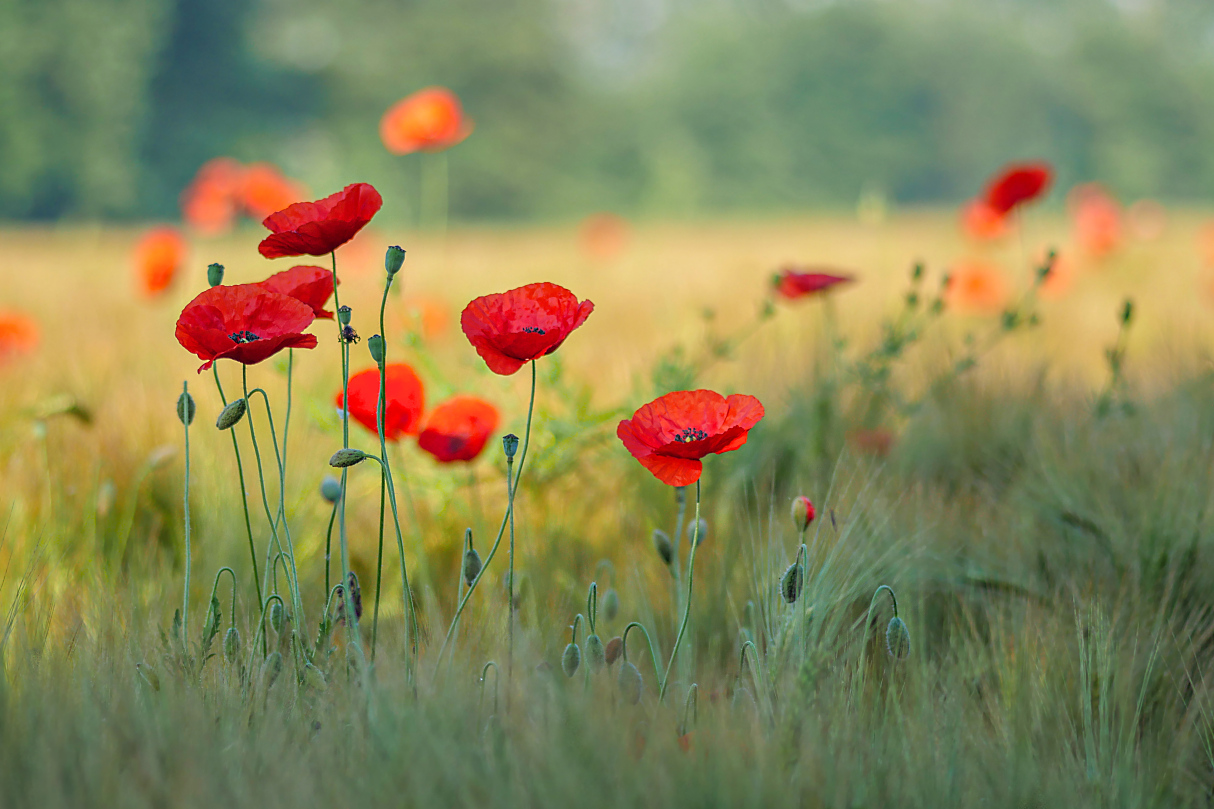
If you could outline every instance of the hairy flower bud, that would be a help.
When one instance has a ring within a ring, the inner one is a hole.
[[[596,673],[602,669],[606,662],[606,656],[604,646],[601,640],[597,634],[590,634],[585,641],[585,654],[587,664],[592,674]]]
[[[576,643],[570,643],[566,647],[562,655],[561,662],[562,669],[567,677],[573,677],[579,667],[581,660],[581,653],[580,649]]]
[[[351,570],[348,574],[347,579],[347,583],[349,587],[349,598],[354,610],[356,620],[362,618],[362,605],[360,584],[357,575]]]
[[[352,448],[347,448],[336,451],[329,461],[331,467],[339,468],[343,468],[352,466],[362,462],[368,457],[368,454],[360,450]]]
[[[908,628],[901,618],[895,616],[889,622],[886,632],[886,643],[887,651],[891,657],[900,660],[909,657],[911,640]]]
[[[231,428],[241,421],[247,409],[247,401],[243,398],[239,398],[229,403],[221,412],[216,421],[216,427],[220,430],[226,430]]]
[[[207,269],[207,274],[208,282],[210,287],[215,287],[222,284],[225,272],[224,265],[217,263],[211,263]]]
[[[282,670],[283,666],[283,655],[279,652],[274,650],[265,660],[262,666],[261,675],[265,683],[265,687],[267,691],[272,687]]]
[[[374,362],[381,365],[384,361],[385,353],[385,342],[383,336],[376,334],[367,339],[367,346],[370,354]]]
[[[688,526],[687,531],[687,537],[689,542],[694,541],[697,547],[704,542],[707,536],[708,528],[707,520],[701,519],[692,521]]]
[[[667,566],[671,565],[673,560],[673,545],[669,536],[664,532],[659,529],[655,529],[653,533],[653,542],[656,550],[663,561]]]
[[[618,614],[620,606],[620,600],[616,590],[613,588],[607,590],[604,596],[602,606],[603,616],[606,621],[613,621]]]
[[[387,248],[385,256],[385,270],[390,279],[402,268],[406,251],[398,246],[391,246]]]
[[[340,499],[342,489],[340,481],[335,477],[327,475],[323,478],[320,489],[323,498],[332,505]]]
[[[793,499],[791,510],[791,514],[794,525],[799,532],[805,532],[816,516],[816,511],[813,504],[808,497],[800,496]]]
[[[504,453],[508,459],[513,459],[516,455],[519,443],[519,439],[517,435],[511,434],[507,434],[502,438]]]
[[[276,633],[281,633],[285,622],[285,609],[280,601],[276,600],[270,606],[269,614],[270,624]]]
[[[801,590],[803,574],[799,564],[793,563],[786,570],[781,578],[780,585],[780,591],[781,595],[786,602],[790,604],[794,603],[798,598]]]
[[[620,656],[622,652],[623,642],[621,637],[617,636],[610,639],[605,646],[605,661],[608,666],[613,665]]]
[[[463,564],[463,575],[466,583],[470,588],[482,569],[483,565],[479,553],[473,548],[468,548],[464,555]]]
[[[192,396],[184,390],[177,400],[177,414],[179,419],[184,425],[189,426],[193,422],[196,412],[196,405]]]
[[[636,666],[630,662],[624,662],[617,676],[617,686],[622,697],[630,704],[636,705],[640,700],[643,686],[642,676]]]
[[[230,664],[235,662],[241,650],[241,639],[239,631],[234,626],[229,628],[225,636],[223,644],[224,658]]]

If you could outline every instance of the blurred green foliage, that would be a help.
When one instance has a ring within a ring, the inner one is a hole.
[[[450,154],[452,215],[466,219],[553,219],[601,209],[668,216],[852,205],[866,189],[903,201],[957,201],[975,192],[987,175],[1008,159],[1043,156],[1058,165],[1064,182],[1100,178],[1122,194],[1195,200],[1214,190],[1214,60],[1211,53],[1214,8],[1197,0],[949,1],[718,0],[698,3],[646,0],[284,0],[0,0],[0,217],[174,217],[178,194],[201,163],[217,155],[276,162],[321,194],[357,178],[384,189],[390,217],[415,217],[422,158],[393,158],[378,143],[377,120],[391,102],[429,83],[448,85],[463,98],[477,131]]]

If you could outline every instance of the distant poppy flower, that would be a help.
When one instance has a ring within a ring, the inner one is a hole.
[[[958,263],[951,269],[948,285],[945,291],[945,300],[949,306],[960,310],[977,311],[998,311],[1005,305],[1009,297],[1008,284],[998,267],[987,262],[972,260]]]
[[[719,454],[735,450],[747,443],[748,431],[764,417],[763,405],[753,396],[737,394],[726,397],[710,390],[696,390],[669,393],[639,408],[630,419],[622,420],[617,427],[617,435],[632,455],[662,482],[674,486],[687,486],[699,480],[702,472],[702,458],[709,454]]]
[[[401,325],[407,329],[419,331],[423,338],[434,339],[446,332],[450,326],[451,314],[449,305],[440,299],[428,296],[415,296],[407,298],[403,301],[403,311],[397,317]]]
[[[481,453],[488,439],[498,425],[499,415],[497,408],[488,402],[471,395],[458,395],[437,406],[427,417],[418,437],[418,446],[432,455],[440,462],[472,461]]]
[[[806,267],[799,269],[791,267],[785,267],[773,278],[773,285],[777,294],[789,300],[825,293],[837,285],[854,282],[854,276],[827,268]]]
[[[288,178],[274,165],[265,161],[246,166],[240,178],[239,196],[242,207],[254,218],[261,219],[294,203],[301,201],[304,195],[302,187]]]
[[[472,122],[464,116],[458,97],[448,89],[441,87],[426,87],[399,101],[386,111],[380,122],[381,139],[387,149],[394,154],[405,154],[419,151],[430,152],[442,151],[463,141],[472,131]]]
[[[156,227],[148,231],[140,238],[134,250],[134,261],[137,285],[142,293],[149,297],[161,294],[171,285],[184,259],[186,248],[186,241],[175,227]]]
[[[894,435],[889,430],[881,428],[855,430],[847,435],[848,442],[859,452],[880,457],[884,457],[888,455],[894,442]]]
[[[1167,228],[1167,211],[1163,204],[1156,200],[1147,198],[1135,201],[1128,209],[1127,214],[1129,229],[1133,237],[1142,241],[1153,241],[1159,239]]]
[[[324,256],[347,242],[366,225],[382,206],[382,196],[368,183],[355,183],[347,186],[341,191],[317,201],[295,203],[267,217],[263,223],[272,233],[259,244],[259,251],[266,259],[302,255]]]
[[[181,196],[181,207],[184,220],[193,229],[205,235],[219,235],[231,229],[238,211],[238,201],[237,196],[244,170],[239,162],[231,158],[222,157],[210,160],[202,166]]]
[[[468,304],[461,314],[461,326],[467,338],[492,371],[500,375],[512,375],[527,362],[552,353],[564,342],[572,331],[583,324],[595,307],[591,301],[579,301],[569,290],[552,283],[534,283],[502,293],[479,297]]]
[[[963,206],[961,216],[963,230],[968,237],[976,241],[992,241],[1001,238],[1009,232],[1009,225],[1005,216],[997,211],[984,199],[979,198],[970,201]]]
[[[181,345],[204,361],[198,372],[209,369],[217,359],[227,358],[246,365],[258,363],[287,348],[315,348],[318,339],[313,335],[301,333],[315,320],[311,306],[286,295],[269,291],[258,284],[217,285],[204,291],[186,305],[177,321],[176,336]]]
[[[1028,162],[1008,165],[991,180],[985,191],[984,200],[991,209],[1000,215],[1006,215],[1018,206],[1036,199],[1046,192],[1053,178],[1052,168],[1044,162]]]
[[[334,319],[334,313],[323,308],[334,292],[334,280],[331,270],[316,266],[298,265],[287,270],[273,274],[257,284],[268,291],[287,295],[309,305],[317,319]]]
[[[609,261],[619,256],[627,247],[630,235],[628,222],[618,215],[604,212],[587,216],[582,222],[579,229],[579,243],[584,253],[591,258],[600,261]]]
[[[38,346],[40,339],[40,331],[36,321],[21,313],[9,311],[0,311],[0,362],[10,360],[22,355],[32,353]]]
[[[410,365],[403,363],[390,363],[385,366],[385,399],[384,434],[386,440],[395,441],[406,435],[413,435],[418,432],[424,409],[424,388],[422,382]],[[359,372],[349,378],[348,385],[350,401],[349,415],[369,431],[378,435],[377,417],[380,388],[379,369],[374,367]],[[335,397],[336,406],[340,409],[344,407],[343,394],[339,389]]]
[[[1122,240],[1122,213],[1120,205],[1103,187],[1093,182],[1076,187],[1069,196],[1068,203],[1071,210],[1075,239],[1083,251],[1092,258],[1103,258],[1118,248]]]

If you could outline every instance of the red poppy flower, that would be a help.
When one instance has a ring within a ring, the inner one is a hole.
[[[1009,230],[1007,217],[993,209],[986,200],[979,198],[967,202],[961,211],[961,220],[963,229],[967,236],[977,241],[993,241],[1006,235]]]
[[[1009,285],[1001,270],[997,265],[981,260],[963,260],[953,266],[950,272],[948,283],[944,293],[944,297],[948,305],[959,310],[974,312],[994,312],[1004,308],[1010,297]]]
[[[384,433],[387,440],[397,440],[403,436],[417,434],[424,409],[424,389],[420,379],[409,365],[402,363],[388,363],[385,368],[385,380],[386,410],[384,420]],[[348,384],[350,400],[349,415],[369,431],[378,435],[376,419],[380,389],[379,368],[369,368],[350,377]],[[339,409],[343,407],[343,395],[339,390],[334,398]]]
[[[312,310],[316,318],[333,319],[335,314],[323,308],[334,292],[334,282],[331,270],[316,266],[298,265],[289,269],[272,275],[257,284],[268,291],[287,295],[308,305]]]
[[[433,152],[444,150],[464,140],[472,132],[472,122],[464,116],[458,97],[448,89],[441,87],[428,87],[402,99],[386,111],[380,122],[380,135],[385,147],[394,154],[405,154],[418,151]]]
[[[807,267],[802,270],[787,266],[774,277],[773,282],[777,294],[787,299],[791,300],[823,293],[840,284],[854,282],[855,278],[849,274],[841,274],[825,271],[829,268],[815,268]]]
[[[351,239],[366,225],[382,206],[382,196],[368,183],[355,183],[347,186],[341,191],[315,202],[301,202],[293,204],[267,217],[263,223],[272,233],[259,244],[259,251],[266,259],[307,254],[317,256],[328,254]]]
[[[1122,212],[1120,204],[1100,184],[1090,183],[1076,187],[1068,196],[1068,206],[1072,215],[1076,240],[1088,256],[1097,259],[1103,258],[1115,251],[1122,242]]]
[[[439,462],[472,461],[479,455],[499,421],[499,413],[493,405],[474,396],[460,395],[452,398],[436,407],[428,416],[418,438],[419,447],[433,455]]]
[[[535,283],[503,293],[488,295],[475,299],[466,306],[461,315],[461,326],[470,342],[492,371],[500,375],[512,375],[527,362],[552,353],[564,342],[572,331],[583,324],[595,307],[591,301],[579,301],[569,290],[552,283]]]
[[[617,429],[617,436],[638,461],[664,483],[674,486],[685,486],[696,482],[701,477],[703,456],[736,450],[746,443],[749,431],[764,415],[763,405],[753,396],[736,394],[726,397],[709,390],[671,392],[639,408],[631,419],[621,421]]]
[[[210,160],[199,169],[191,183],[182,194],[180,200],[183,217],[189,226],[205,235],[219,235],[231,229],[237,213],[237,193],[244,169],[239,162],[231,158],[222,157]]]
[[[985,202],[993,211],[1002,216],[1022,204],[1032,201],[1046,192],[1052,180],[1053,174],[1051,167],[1043,161],[1008,165],[988,184],[984,197]]]
[[[0,363],[22,355],[31,353],[36,349],[40,339],[40,333],[36,321],[26,315],[15,312],[0,312]]]
[[[210,368],[217,359],[228,358],[246,365],[261,362],[285,348],[315,348],[318,339],[313,335],[301,333],[315,320],[310,306],[290,296],[269,291],[258,284],[217,285],[202,292],[186,305],[177,321],[176,336],[182,346],[205,361],[199,372]]]
[[[175,227],[158,227],[147,232],[138,242],[134,251],[134,261],[139,289],[145,295],[151,297],[166,291],[174,279],[183,261],[186,248],[185,240]]]

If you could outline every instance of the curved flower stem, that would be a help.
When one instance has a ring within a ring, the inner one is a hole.
[[[349,348],[342,335],[342,326],[339,313],[335,318],[338,334],[342,365],[342,383],[343,397],[342,417],[343,449],[349,449]],[[342,569],[341,580],[343,584],[349,579],[350,563],[346,527],[346,512],[348,468],[343,468],[341,478],[341,493],[339,503],[339,541]],[[346,631],[348,643],[352,644],[361,652],[360,635],[358,625],[358,617],[355,612],[348,587],[343,586],[342,591],[346,608],[345,612],[347,623]],[[340,311],[337,272],[336,255],[334,250],[331,255],[332,259],[332,273],[335,310]]]
[[[334,501],[326,534],[325,551],[325,592],[329,592],[331,589],[330,575],[331,543],[333,527],[335,523],[338,509],[338,503]]]
[[[699,540],[701,489],[700,480],[696,481],[696,499],[694,528],[688,562],[686,595],[682,620],[673,646],[664,677],[661,682],[659,694],[659,704],[663,701],[666,692],[671,671],[689,622],[693,581],[694,561]]]
[[[376,653],[378,618],[382,580],[382,565],[385,519],[387,476],[381,471],[381,480],[379,506],[378,537],[378,542],[376,568],[376,579],[373,615],[371,649],[371,661],[374,662]]]
[[[262,594],[260,578],[257,563],[257,556],[251,527],[251,523],[247,500],[247,494],[242,462],[235,430],[229,430],[231,437],[237,464],[242,506],[248,539],[253,571],[253,578],[255,585],[258,603],[262,603]],[[217,364],[212,366],[216,386],[220,396],[222,404],[226,407],[228,403],[219,378]]]
[[[190,504],[189,492],[190,486],[190,454],[189,433],[190,419],[187,412],[187,417],[182,419],[184,430],[185,457],[184,462],[184,530],[185,564],[182,613],[182,626],[181,639],[183,655],[188,656],[188,615],[191,559],[191,550],[190,543],[191,535]],[[188,382],[183,382],[183,397],[188,398]]]
[[[863,629],[859,674],[862,687],[865,679],[865,667],[868,638],[871,627],[873,612],[877,599],[883,591],[888,592],[892,603],[893,616],[898,618],[897,600],[893,590],[890,586],[882,584],[876,589],[870,601],[870,605],[867,612]]]
[[[628,661],[627,652],[627,639],[629,631],[634,627],[640,629],[645,637],[649,646],[649,650],[654,671],[655,681],[659,684],[659,688],[662,689],[662,677],[659,669],[658,656],[653,641],[644,625],[638,622],[634,621],[628,624],[623,631],[622,638],[621,654],[624,660]]]
[[[225,566],[217,570],[208,604],[209,606],[210,601],[216,598],[220,579],[223,573],[226,572],[231,576],[232,582],[230,619],[230,625],[235,626],[236,599],[237,579],[234,571],[231,567]]]
[[[457,604],[463,596],[464,580],[464,563],[469,550],[473,548],[473,529],[470,527],[466,529],[464,538],[463,549],[459,557],[459,562],[457,574]],[[458,627],[456,627],[453,637],[453,642],[458,642]]]
[[[499,673],[497,664],[493,661],[487,661],[483,667],[479,681],[481,686],[480,697],[478,701],[478,717],[483,706],[485,681],[490,667],[493,668],[495,677],[494,684],[494,713],[496,714],[498,710],[498,679]]]
[[[258,623],[258,628],[254,636],[251,646],[252,651],[250,657],[248,665],[248,669],[252,670],[253,662],[253,656],[258,638],[265,642],[265,634],[264,630],[267,610],[271,602],[276,600],[285,608],[285,603],[279,594],[269,594],[262,603],[261,611]]]

